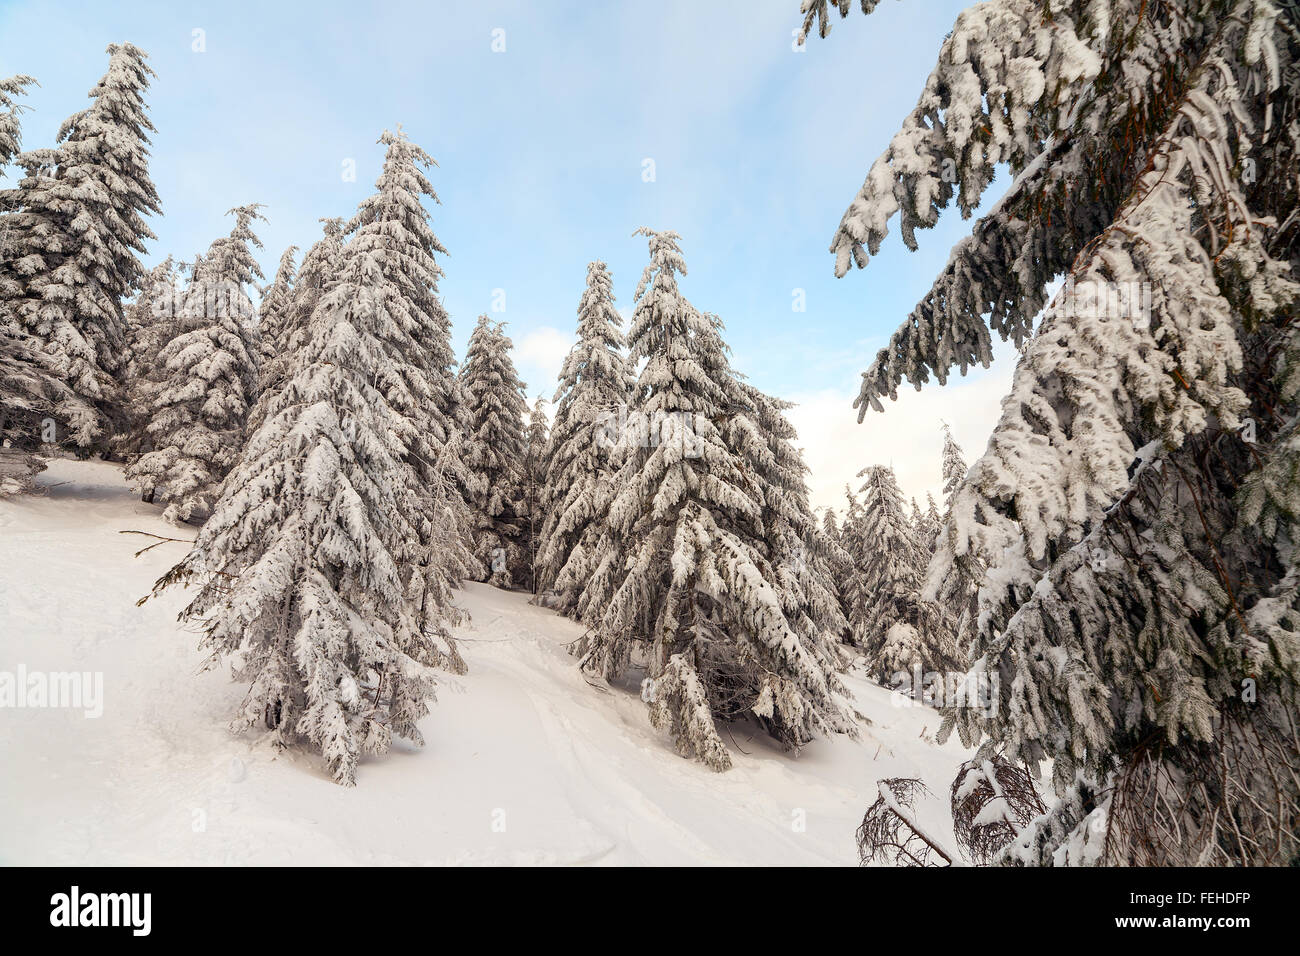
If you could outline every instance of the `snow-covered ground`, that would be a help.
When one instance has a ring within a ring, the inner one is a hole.
[[[0,672],[103,672],[103,716],[87,718],[80,709],[0,708],[0,864],[855,864],[854,832],[882,777],[916,776],[934,793],[918,810],[922,826],[949,840],[948,788],[965,751],[955,742],[933,745],[938,715],[928,708],[895,706],[888,691],[850,677],[859,708],[871,721],[858,740],[819,740],[794,758],[760,736],[725,734],[736,767],[723,775],[676,756],[667,737],[651,727],[635,691],[593,687],[579,673],[565,647],[582,633],[577,625],[514,594],[471,583],[459,597],[473,618],[459,633],[470,674],[443,679],[438,702],[422,727],[428,745],[420,749],[399,741],[388,755],[362,762],[355,790],[331,783],[314,754],[276,752],[253,734],[232,737],[227,727],[243,693],[224,671],[201,673],[197,637],[175,622],[187,595],[180,589],[136,607],[157,577],[186,553],[184,544],[167,543],[133,558],[152,539],[118,533],[129,529],[192,538],[159,519],[161,508],[139,502],[114,464],[57,460],[40,476],[46,495],[0,501]]]

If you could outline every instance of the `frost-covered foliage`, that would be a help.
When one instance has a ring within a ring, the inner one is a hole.
[[[538,565],[539,538],[546,519],[543,495],[550,454],[549,426],[544,399],[538,397],[530,411],[525,434],[521,511],[527,522],[527,536],[531,587],[535,593],[539,590],[537,573]]]
[[[156,361],[160,378],[152,392],[151,410],[145,432],[150,449],[129,464],[125,473],[147,499],[167,503],[164,518],[178,523],[209,515],[223,479],[236,462],[244,443],[248,413],[257,397],[257,344],[254,309],[245,288],[262,274],[250,248],[262,245],[252,230],[252,221],[262,218],[253,204],[229,210],[237,221],[229,236],[214,241],[193,270],[187,288],[175,299],[174,333],[158,352]]]
[[[393,347],[405,303],[394,298],[375,251],[361,251],[354,242],[348,246],[342,271],[307,323],[289,378],[275,394],[190,554],[157,585],[198,580],[202,590],[181,616],[202,621],[212,665],[230,655],[236,679],[251,684],[238,723],[264,723],[279,746],[300,740],[321,752],[335,781],[352,786],[361,753],[386,751],[395,735],[422,742],[417,725],[434,695],[434,667],[462,668],[455,650],[444,637],[449,608],[433,608],[420,584],[426,568],[434,581],[445,575],[444,545],[419,526],[426,515],[446,514],[446,507],[429,507],[435,491],[413,465],[410,452],[421,444],[427,419],[420,409],[392,404],[382,388],[393,381]]]
[[[840,639],[847,643],[851,642],[851,629],[846,613],[849,584],[852,576],[853,558],[846,545],[846,540],[833,508],[825,507],[823,511],[820,533],[816,539],[828,577],[828,584],[838,603],[840,614],[843,621],[839,631]]]
[[[20,330],[7,328],[0,324],[0,447],[31,449],[41,443],[41,420],[54,414],[75,398],[54,369],[53,359],[40,347],[40,343]]]
[[[468,401],[468,428],[463,453],[464,461],[470,473],[470,500],[474,521],[474,555],[484,568],[481,578],[499,586],[532,587],[532,573],[524,500],[524,462],[526,454],[524,419],[526,411],[525,386],[519,379],[509,352],[513,344],[504,332],[503,323],[492,323],[485,314],[480,316],[469,340],[466,357],[459,376]]]
[[[416,390],[413,382],[406,383],[424,404],[430,443],[439,448],[451,439],[457,394],[455,379],[456,358],[451,345],[451,322],[439,296],[437,283],[444,273],[434,257],[448,253],[434,233],[421,198],[439,202],[424,170],[437,164],[427,152],[409,140],[399,125],[396,132],[385,131],[378,141],[387,147],[384,164],[374,193],[361,203],[344,231],[360,252],[374,252],[387,281],[401,294],[402,310],[396,318],[409,329],[408,336],[418,352],[410,356],[411,367],[422,369],[427,380]]]
[[[922,597],[934,602],[945,611],[953,633],[957,662],[963,666],[968,662],[968,652],[974,640],[978,616],[978,590],[984,577],[984,563],[968,545],[959,551],[957,525],[951,521],[953,502],[969,470],[961,449],[952,437],[951,430],[945,425],[941,468],[944,502],[944,513],[937,518],[933,552],[935,559],[930,562]]]
[[[153,131],[143,98],[153,74],[142,51],[130,44],[111,44],[108,72],[89,93],[93,105],[66,120],[59,131],[57,148],[21,152],[14,161],[26,171],[16,187],[0,191],[5,238],[0,243],[0,296],[6,324],[32,334],[54,361],[56,370],[80,401],[67,409],[66,424],[72,443],[87,448],[119,431],[120,378],[126,346],[122,303],[137,289],[145,271],[137,256],[153,236],[142,216],[159,212],[159,199],[148,173],[148,133]],[[12,141],[12,109],[0,140]],[[0,152],[11,148],[0,142]]]
[[[384,163],[373,194],[362,201],[342,232],[348,239],[345,256],[371,255],[384,285],[370,290],[392,323],[379,330],[390,361],[377,385],[390,405],[418,425],[408,446],[407,459],[421,482],[417,525],[423,545],[421,564],[411,580],[424,628],[436,630],[443,642],[451,641],[444,625],[451,617],[451,591],[478,568],[469,550],[470,513],[462,493],[468,482],[457,419],[460,394],[454,373],[455,359],[450,340],[450,319],[438,295],[437,282],[443,273],[434,256],[447,252],[433,232],[422,198],[438,201],[424,170],[436,165],[431,155],[407,138],[399,123],[396,132],[384,131],[378,142],[386,147]],[[295,291],[295,307],[299,307],[332,283],[334,276],[324,270],[335,250],[330,223],[326,221],[326,237],[305,261]]]
[[[894,472],[890,467],[877,465],[861,470],[861,497],[845,525],[844,533],[856,539],[855,553],[859,561],[853,566],[847,589],[848,616],[854,642],[864,651],[869,669],[876,679],[888,683],[899,673],[911,673],[915,667],[924,672],[942,672],[953,666],[947,623],[939,608],[921,597],[921,583],[930,554],[915,523],[908,516]]]
[[[152,447],[148,429],[159,390],[167,378],[167,370],[158,362],[162,349],[178,332],[179,303],[184,300],[178,285],[178,268],[170,255],[150,271],[135,298],[125,309],[127,350],[124,366],[125,400],[122,416],[122,430],[114,438],[112,447],[115,455],[131,464]],[[151,488],[144,492],[144,500],[151,501],[153,492]]]
[[[621,318],[614,306],[611,275],[604,262],[594,261],[588,265],[586,286],[578,306],[577,341],[568,353],[561,371],[550,438],[552,449],[543,490],[542,507],[545,517],[538,557],[540,588],[556,590],[555,607],[564,613],[575,612],[580,594],[601,558],[600,541],[603,518],[612,499],[613,457],[620,414],[626,420],[634,378],[625,361]]]
[[[298,246],[290,246],[282,254],[272,283],[261,290],[261,298],[258,309],[258,325],[262,346],[262,357],[268,359],[290,347],[286,335],[286,320],[293,301],[293,286],[297,271],[295,260]]]
[[[618,436],[614,493],[597,550],[599,561],[578,604],[591,633],[576,648],[583,666],[612,680],[641,665],[648,675],[643,692],[655,724],[670,730],[679,752],[723,771],[732,763],[715,721],[754,717],[771,736],[796,749],[820,733],[855,731],[834,670],[834,632],[824,584],[797,549],[812,520],[804,500],[778,501],[802,476],[802,463],[790,459],[789,428],[774,428],[780,405],[742,384],[728,362],[719,319],[697,311],[678,289],[677,275],[686,273],[676,233],[639,230],[649,238],[650,261],[637,288],[629,338],[629,363],[645,359],[626,424]]]
[[[922,514],[920,523],[924,534],[923,538],[924,542],[931,551],[935,549],[938,536],[943,529],[943,519],[934,500],[933,495],[927,492],[925,510]]]
[[[56,361],[42,346],[42,342],[28,334],[9,310],[4,296],[0,293],[0,447],[31,448],[41,441],[40,423],[43,418],[57,414],[69,415],[78,401],[61,379]],[[19,104],[13,99],[36,81],[31,77],[21,75],[0,80],[0,168],[9,161],[20,147]],[[6,194],[0,194],[0,270],[11,257],[7,243],[10,229]],[[9,460],[12,468],[21,463],[23,475],[5,475],[3,480],[12,485],[12,491],[27,487],[26,475],[32,460],[14,455]]]
[[[324,236],[308,250],[291,281],[291,292],[286,301],[274,293],[274,285],[267,295],[273,296],[270,305],[264,300],[262,304],[261,319],[264,358],[260,370],[260,389],[264,404],[284,383],[309,320],[322,296],[335,282],[342,268],[343,228],[345,220],[341,218],[322,218]],[[249,419],[253,428],[260,424],[262,408],[259,404]],[[277,284],[287,262],[282,258],[276,279]]]
[[[21,144],[19,116],[23,107],[14,98],[23,94],[27,86],[37,85],[35,78],[25,75],[17,75],[0,79],[0,168],[7,164],[19,150]],[[0,177],[4,172],[0,170]]]
[[[850,629],[839,595],[836,574],[846,556],[837,540],[824,536],[808,501],[807,468],[800,450],[793,445],[798,435],[784,414],[792,404],[765,394],[743,381],[736,381],[737,398],[732,403],[732,414],[723,418],[721,433],[728,446],[738,450],[746,468],[758,476],[763,491],[760,514],[765,554],[771,565],[784,614],[789,625],[829,667],[838,668],[840,659],[826,638],[841,639]]]
[[[974,638],[974,667],[1001,687],[997,711],[953,710],[944,729],[1035,768],[1050,760],[1059,803],[1013,857],[1020,862],[1136,862],[1135,848],[1176,833],[1197,835],[1161,847],[1166,862],[1253,862],[1277,827],[1236,814],[1221,783],[1196,800],[1171,801],[1175,818],[1158,833],[1149,815],[1112,816],[1091,832],[1118,782],[1145,766],[1151,803],[1162,802],[1227,747],[1256,747],[1256,755],[1235,761],[1242,793],[1273,792],[1276,806],[1295,807],[1300,790],[1295,772],[1272,776],[1263,742],[1295,725],[1300,635],[1296,352],[1300,214],[1300,33],[1295,6],[1260,0],[990,0],[960,15],[915,110],[872,169],[832,240],[839,274],[876,252],[895,214],[907,245],[954,199],[968,216],[1001,162],[1015,175],[1008,192],[953,251],[937,282],[865,374],[858,409],[880,409],[905,377],[916,386],[990,360],[992,332],[1023,346],[1010,394],[985,452],[952,496],[946,540],[929,578],[941,582],[964,556],[985,566]],[[1281,841],[1282,858],[1296,854],[1294,827]],[[1050,304],[1046,289],[1062,273],[1066,283]],[[825,3],[807,0],[805,14],[825,16]],[[1233,721],[1254,731],[1233,736]]]

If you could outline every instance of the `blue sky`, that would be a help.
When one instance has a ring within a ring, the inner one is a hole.
[[[430,175],[442,204],[432,208],[434,230],[449,250],[442,287],[460,353],[479,312],[492,312],[495,290],[504,290],[504,314],[530,394],[549,394],[572,333],[588,260],[602,257],[614,272],[619,307],[627,310],[646,257],[645,240],[631,235],[641,225],[681,232],[690,273],[682,288],[695,304],[724,318],[736,366],[767,391],[802,402],[794,417],[807,446],[819,503],[866,463],[895,462],[905,488],[915,494],[937,486],[938,417],[951,421],[970,456],[982,449],[1008,369],[889,412],[890,427],[857,426],[851,403],[860,373],[930,284],[969,225],[953,211],[908,254],[895,232],[869,268],[835,280],[828,240],[869,167],[915,102],[943,39],[966,0],[886,3],[867,19],[856,12],[800,54],[792,49],[799,0],[634,3],[500,2],[446,3],[43,3],[0,0],[0,75],[31,73],[42,84],[25,99],[24,148],[46,146],[104,71],[107,43],[128,40],[145,49],[158,76],[148,97],[156,133],[151,170],[164,205],[148,260],[191,256],[229,228],[226,209],[250,201],[266,203],[262,261],[269,278],[283,248],[315,241],[321,216],[349,216],[374,183],[382,157],[377,135],[398,123],[440,163]],[[795,289],[805,290],[807,312],[791,309]],[[355,161],[355,182],[343,178],[347,160]]]

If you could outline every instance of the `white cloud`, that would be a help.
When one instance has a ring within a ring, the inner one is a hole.
[[[540,394],[548,399],[553,395],[564,360],[573,343],[572,336],[549,326],[543,326],[529,332],[515,344],[515,360],[521,376],[528,385],[529,395],[534,397]]]
[[[1009,391],[1016,355],[1010,347],[1001,348],[991,369],[974,372],[966,378],[953,377],[944,387],[932,381],[919,393],[904,381],[897,402],[885,402],[884,414],[868,411],[861,425],[852,403],[857,394],[829,389],[787,397],[798,404],[786,413],[799,434],[797,444],[803,448],[808,467],[811,502],[815,508],[828,505],[840,511],[844,505],[844,485],[860,486],[856,476],[862,468],[876,464],[892,465],[906,498],[915,497],[923,507],[926,491],[941,503],[942,422],[948,423],[969,464],[983,454],[989,436],[1000,415],[1001,400]]]

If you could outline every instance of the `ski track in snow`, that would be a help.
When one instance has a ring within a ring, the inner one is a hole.
[[[167,543],[134,558],[152,539],[117,533],[129,529],[186,539],[195,531],[162,522],[161,508],[140,502],[112,463],[54,460],[40,478],[46,495],[0,500],[0,671],[102,671],[103,716],[88,719],[78,710],[11,708],[0,710],[0,864],[651,864],[729,864],[852,865],[857,862],[854,832],[884,777],[917,776],[933,791],[917,810],[920,824],[951,841],[948,789],[965,752],[955,740],[941,747],[931,742],[939,716],[928,708],[895,706],[888,691],[848,677],[859,710],[871,720],[859,739],[818,740],[795,757],[744,725],[723,733],[736,766],[722,775],[677,756],[668,737],[651,726],[635,690],[591,686],[564,646],[582,634],[580,625],[528,603],[528,596],[469,583],[457,598],[473,617],[457,631],[470,673],[441,679],[438,701],[422,725],[425,748],[398,741],[387,756],[362,760],[355,790],[333,785],[315,754],[274,751],[254,730],[235,736],[228,730],[245,688],[230,681],[225,666],[203,673],[196,633],[175,622],[190,595],[178,588],[136,607],[158,577],[185,554],[184,544]]]

